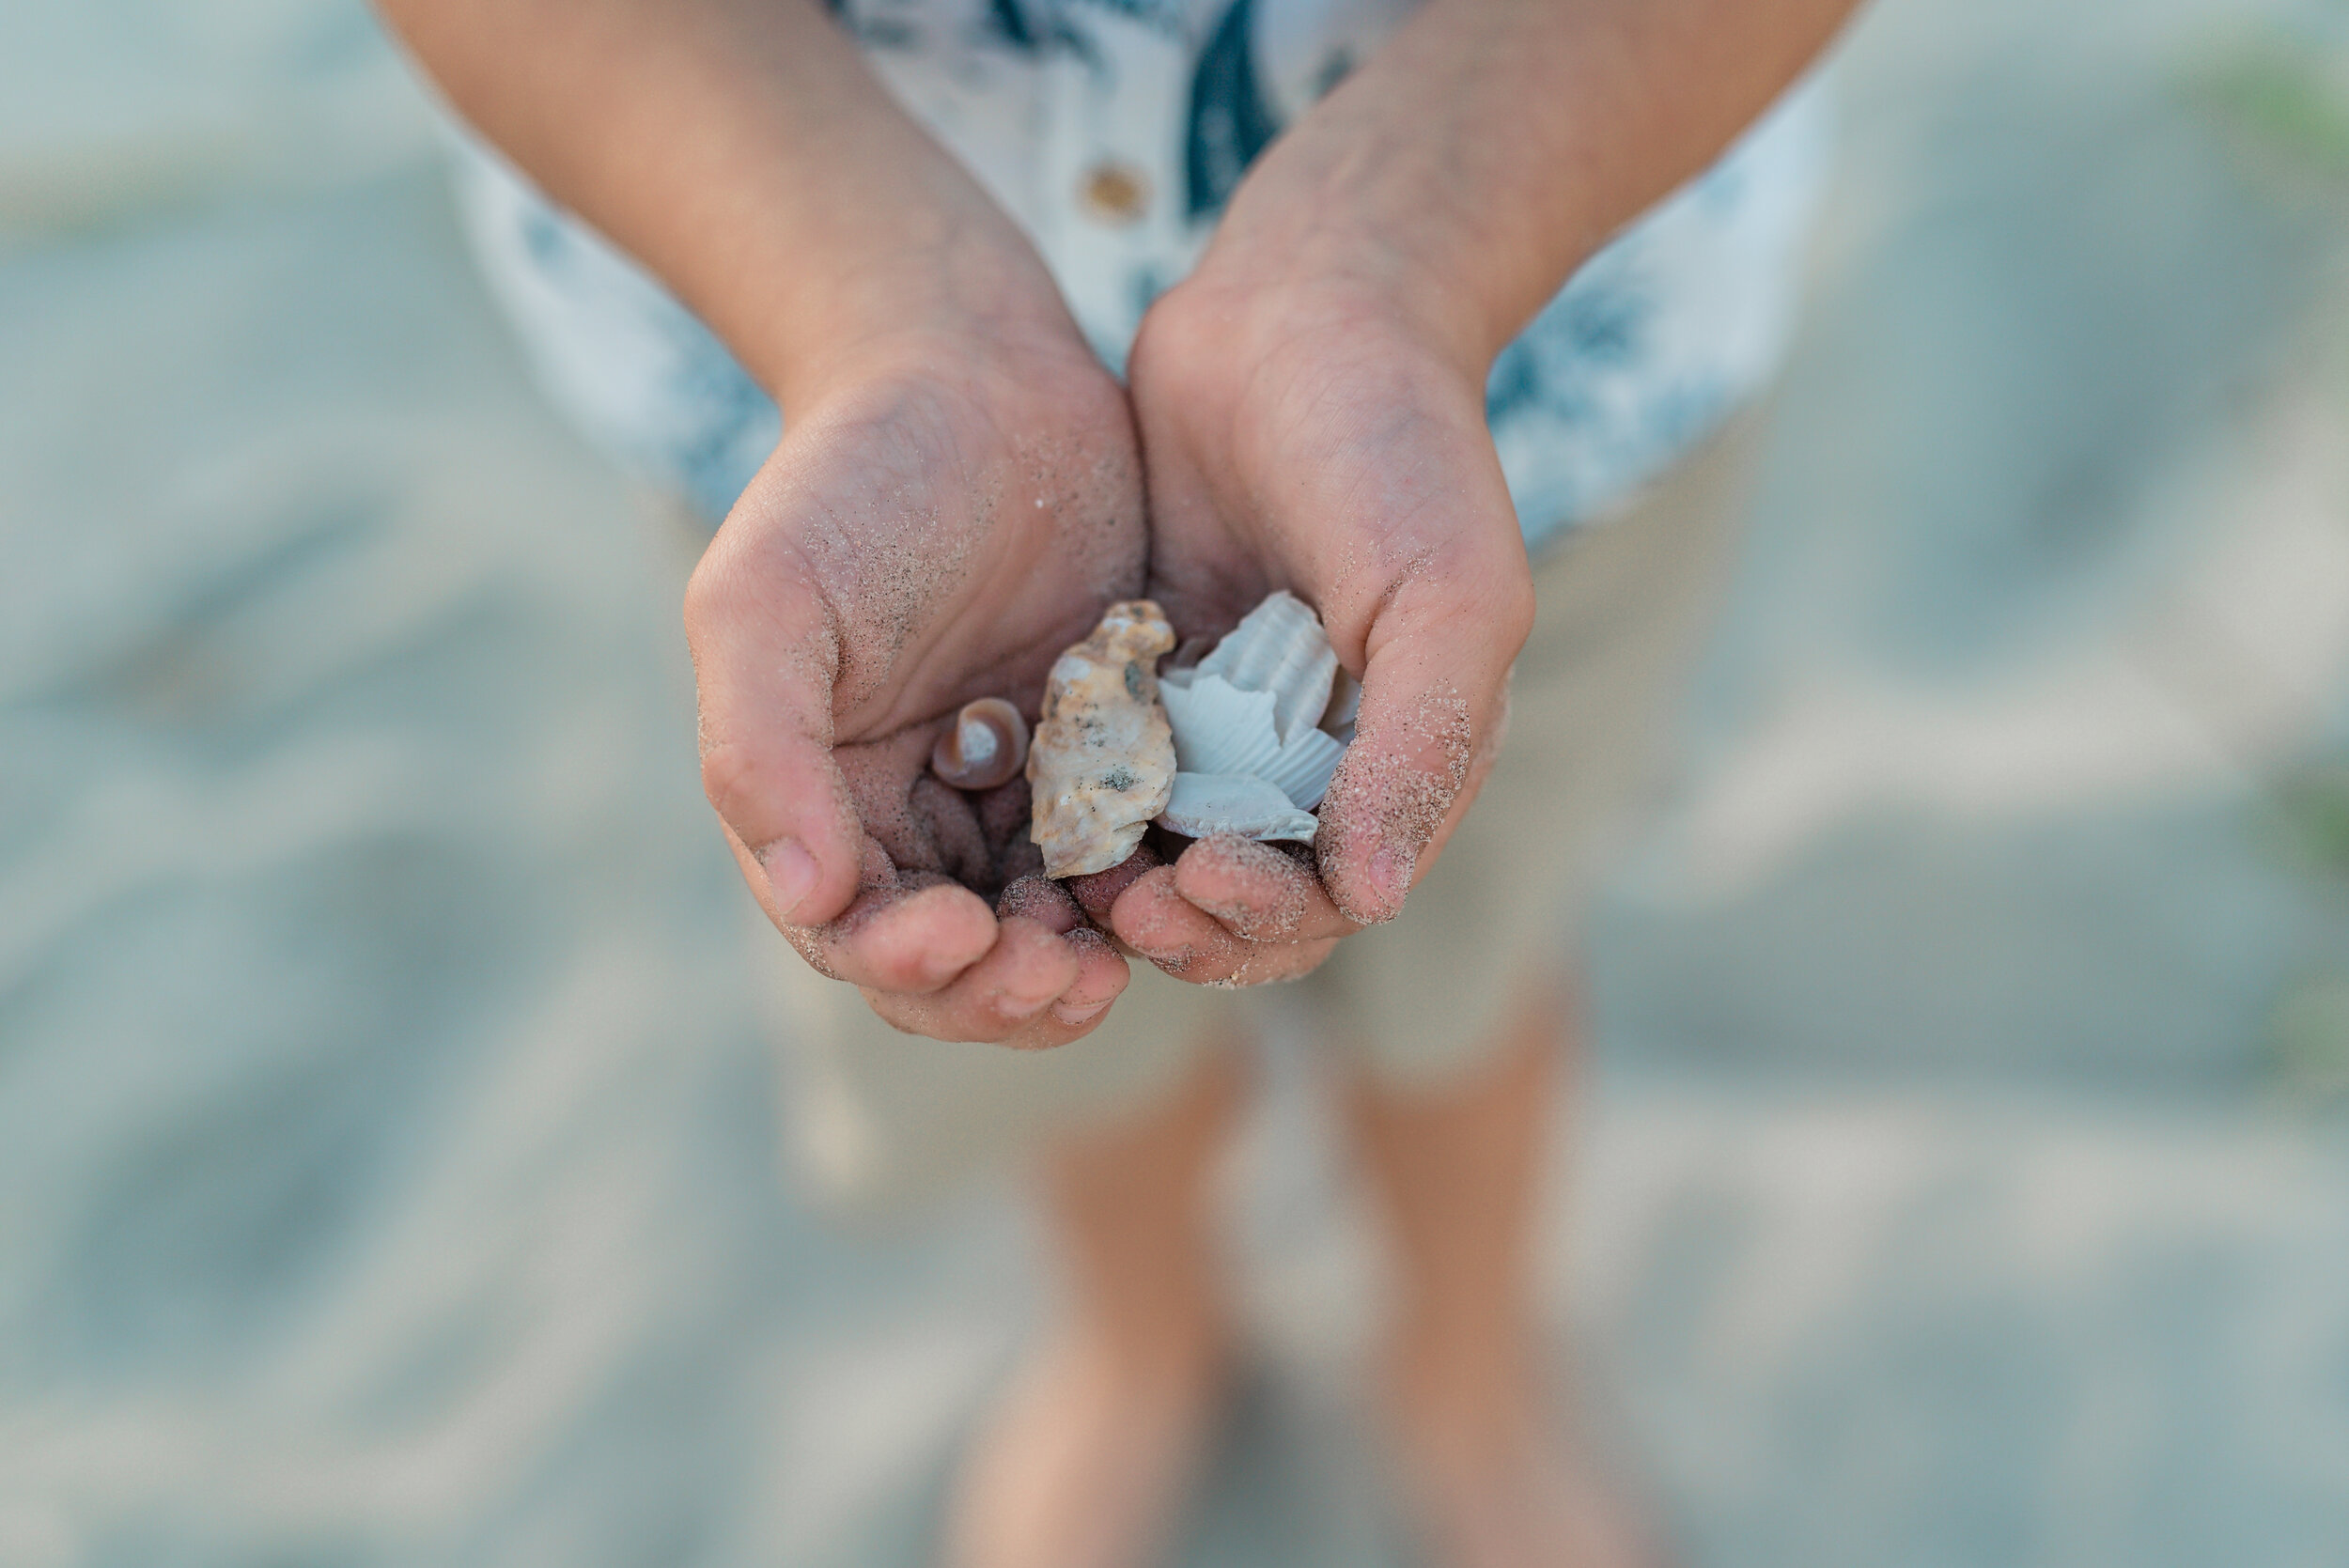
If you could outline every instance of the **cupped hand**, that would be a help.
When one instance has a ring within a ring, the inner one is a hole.
[[[689,583],[685,619],[699,687],[703,780],[751,888],[770,919],[818,970],[858,985],[882,1018],[913,1033],[1029,1047],[1057,1046],[1094,1028],[1128,979],[1125,962],[1061,886],[1045,880],[1030,836],[1026,783],[967,795],[927,771],[933,743],[965,702],[1006,696],[1034,720],[1050,663],[1113,600],[1140,590],[1145,552],[1141,472],[1125,396],[1072,329],[958,340],[927,334],[865,345],[792,407],[785,439],[727,517]]]
[[[1130,392],[1147,464],[1152,532],[1151,590],[1184,637],[1221,634],[1272,589],[1288,588],[1318,611],[1343,665],[1364,683],[1357,734],[1330,784],[1311,858],[1227,837],[1203,841],[1130,883],[1110,912],[1116,936],[1178,978],[1229,985],[1291,977],[1315,967],[1346,934],[1393,917],[1471,800],[1504,727],[1508,671],[1532,625],[1532,589],[1521,536],[1484,416],[1483,369],[1370,288],[1336,280],[1304,287],[1257,287],[1214,275],[1211,256],[1200,272],[1161,298],[1146,317],[1129,365]]]

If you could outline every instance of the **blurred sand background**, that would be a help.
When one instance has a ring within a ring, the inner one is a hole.
[[[882,1564],[917,1562],[954,1444],[1034,1322],[1034,1239],[1002,1189],[876,1237],[835,1233],[778,1186],[773,1073],[752,1015],[739,890],[697,794],[677,599],[690,546],[541,407],[459,250],[428,105],[353,0],[19,0],[0,10],[0,1565]],[[2349,1560],[2349,12],[2324,0],[1881,0],[1843,51],[1843,163],[1736,600],[1686,726],[1688,766],[1595,930],[1599,1049],[1561,1191],[1548,1288],[1593,1396],[1700,1565],[2335,1565]],[[1299,1059],[1273,1056],[1270,1098],[1235,1163],[1232,1242],[1262,1357],[1184,1560],[1217,1565],[1405,1562],[1348,1376],[1374,1321],[1377,1274]]]

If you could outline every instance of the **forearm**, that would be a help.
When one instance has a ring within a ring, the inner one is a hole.
[[[1336,281],[1408,304],[1463,363],[1486,363],[1610,235],[1716,157],[1820,52],[1856,0],[1432,0],[1369,60],[1276,143],[1237,193],[1204,270],[1237,278]]]
[[[953,159],[894,104],[847,38],[813,0],[380,0],[386,14],[459,109],[548,191],[646,263],[695,309],[786,407],[833,364],[877,338],[941,327],[1028,326],[1059,309],[1049,276],[1022,237]]]

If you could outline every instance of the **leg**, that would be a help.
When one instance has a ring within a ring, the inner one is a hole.
[[[1390,1364],[1394,1416],[1426,1543],[1443,1568],[1625,1568],[1652,1560],[1622,1500],[1611,1496],[1556,1410],[1531,1292],[1531,1253],[1543,1158],[1563,1051],[1573,1029],[1569,989],[1555,980],[1527,988],[1501,1026],[1505,1032],[1470,1081],[1439,1094],[1402,1096],[1358,1079],[1349,1094],[1350,1116],[1388,1223],[1401,1296]]]
[[[1128,1121],[1065,1141],[1049,1153],[1042,1174],[1043,1204],[1066,1279],[1066,1323],[991,1418],[967,1465],[949,1524],[947,1559],[957,1568],[1140,1568],[1160,1545],[1208,1433],[1224,1375],[1230,1337],[1219,1290],[1207,1178],[1239,1105],[1240,1075],[1235,1051],[1204,1052],[1204,1067],[1173,1099]]]

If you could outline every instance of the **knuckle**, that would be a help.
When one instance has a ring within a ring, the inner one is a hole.
[[[1128,357],[1129,381],[1145,387],[1155,399],[1178,407],[1207,396],[1225,374],[1229,352],[1220,309],[1208,296],[1178,285],[1160,296],[1144,316]]]
[[[1453,534],[1413,564],[1415,569],[1396,585],[1395,605],[1416,629],[1451,635],[1469,628],[1514,654],[1532,631],[1537,604],[1532,576],[1520,548],[1514,538],[1497,541],[1464,533]]]
[[[1530,574],[1520,569],[1511,573],[1498,585],[1491,609],[1497,629],[1506,639],[1512,650],[1521,645],[1532,631],[1536,611],[1536,598]]]
[[[722,819],[754,849],[759,847],[758,819],[769,787],[769,772],[762,760],[738,743],[722,739],[707,745],[701,758],[701,780],[706,798]]]
[[[878,1005],[873,1008],[879,1017],[893,1030],[903,1035],[923,1039],[962,1038],[956,1032],[941,1029],[936,1021],[924,1012],[907,1008]]]
[[[836,981],[841,977],[832,952],[832,931],[827,927],[786,924],[777,926],[783,938],[813,970],[826,979]]]
[[[683,596],[683,617],[689,643],[699,645],[713,630],[734,617],[738,598],[736,590],[737,576],[728,569],[715,545],[702,556],[688,580]]]

